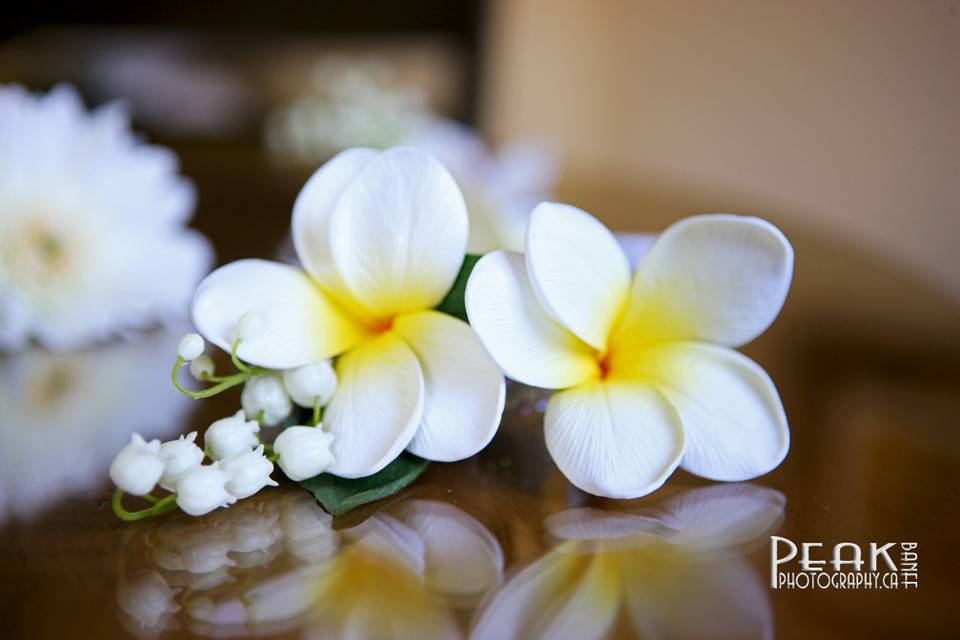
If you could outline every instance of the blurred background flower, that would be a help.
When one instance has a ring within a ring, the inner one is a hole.
[[[17,85],[0,87],[0,225],[4,229],[0,242],[0,349],[22,349],[32,337],[49,349],[66,351],[120,332],[183,316],[195,285],[212,263],[211,247],[204,237],[183,227],[194,211],[193,185],[177,174],[177,159],[170,150],[143,144],[129,129],[128,117],[122,105],[111,103],[88,114],[74,88],[61,84],[46,95],[34,95]]]
[[[51,505],[99,488],[103,483],[107,466],[118,450],[128,442],[132,431],[139,431],[149,438],[172,436],[180,430],[192,403],[169,385],[169,364],[183,329],[153,332],[137,340],[104,346],[100,349],[70,354],[53,354],[37,348],[0,360],[0,522],[7,519],[26,520]]]

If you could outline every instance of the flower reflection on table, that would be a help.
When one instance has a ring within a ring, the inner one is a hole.
[[[398,502],[349,528],[334,529],[332,519],[307,492],[291,489],[265,492],[238,505],[197,519],[181,518],[135,528],[127,550],[127,564],[116,590],[125,628],[142,637],[154,637],[163,631],[185,625],[194,633],[210,637],[274,634],[297,628],[304,629],[307,637],[447,638],[464,636],[458,610],[474,607],[488,591],[500,583],[504,560],[499,542],[481,523],[457,507],[439,501],[410,499]]]
[[[136,336],[127,342],[118,342],[88,351],[69,354],[54,354],[37,349],[0,358],[0,522],[10,517],[26,519],[53,503],[99,487],[104,479],[104,468],[134,430],[150,436],[165,436],[175,433],[192,403],[169,386],[167,366],[181,332],[173,328]]]
[[[611,636],[668,637],[770,637],[774,623],[763,580],[744,557],[745,550],[761,543],[782,517],[785,501],[778,491],[747,484],[732,484],[687,490],[627,512],[578,507],[548,516],[543,524],[554,543],[535,561],[504,581],[504,556],[500,542],[480,521],[451,503],[410,497],[394,502],[355,525],[340,529],[307,492],[291,487],[264,492],[228,510],[217,511],[201,518],[176,518],[132,527],[116,592],[124,627],[140,637],[156,637],[166,630],[183,629],[205,637],[262,636],[293,631],[308,638],[595,638]]]
[[[759,542],[780,518],[786,501],[780,492],[747,484],[735,484],[693,489],[665,500],[659,509],[630,512],[611,512],[586,508],[571,509],[546,518],[545,526],[558,544],[541,558],[509,579],[481,608],[472,631],[472,638],[505,640],[511,638],[600,638],[608,635],[653,638],[771,638],[773,621],[764,583],[742,556],[742,547]]]

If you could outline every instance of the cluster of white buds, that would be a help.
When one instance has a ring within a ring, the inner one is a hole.
[[[172,492],[177,506],[190,515],[202,515],[255,494],[265,487],[278,485],[271,477],[273,466],[257,436],[259,424],[244,420],[243,411],[232,416],[216,421],[208,428],[204,441],[207,448],[206,453],[195,444],[196,432],[162,444],[157,439],[147,443],[139,434],[133,434],[131,441],[116,457],[110,467],[110,478],[121,492],[138,496],[147,496],[158,485]],[[207,453],[212,460],[211,464],[203,464]]]
[[[241,403],[248,419],[257,419],[265,426],[274,426],[285,420],[292,413],[294,405],[304,408],[322,407],[329,403],[337,387],[337,377],[331,362],[327,359],[296,368],[280,371],[267,371],[251,377],[245,384],[241,398]]]
[[[271,478],[274,460],[291,480],[299,481],[319,475],[335,462],[331,449],[333,435],[324,431],[320,423],[321,409],[330,402],[337,388],[337,376],[329,359],[286,370],[271,370],[241,362],[237,349],[246,340],[255,340],[266,322],[261,313],[249,312],[240,317],[235,326],[230,356],[237,373],[216,377],[212,359],[204,354],[205,342],[198,333],[187,333],[179,343],[173,371],[174,384],[184,393],[193,398],[205,398],[243,383],[241,409],[232,415],[213,422],[206,430],[202,449],[196,444],[197,432],[163,443],[157,440],[148,442],[135,433],[129,444],[117,455],[110,468],[110,476],[117,488],[113,505],[118,516],[129,521],[152,516],[176,507],[191,515],[202,515],[258,493],[262,488],[278,484]],[[294,406],[313,410],[313,417],[304,425],[290,426],[279,433],[273,445],[260,443],[260,426],[271,427],[284,422],[294,412]],[[188,365],[194,378],[214,385],[198,391],[185,390],[176,380],[178,369]],[[143,497],[153,503],[153,507],[137,512],[126,512],[121,503],[123,493]],[[150,495],[157,485],[172,493],[161,499]]]

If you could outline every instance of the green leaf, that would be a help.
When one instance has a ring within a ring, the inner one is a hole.
[[[436,310],[455,316],[468,323],[464,299],[466,284],[473,269],[477,262],[482,256],[471,254],[467,254],[462,264],[456,279],[450,291],[436,308]]]
[[[301,486],[312,492],[317,501],[332,515],[339,516],[359,506],[382,499],[403,489],[417,479],[429,465],[429,461],[403,452],[399,457],[377,473],[367,477],[351,479],[342,478],[329,474],[322,474],[301,482]]]

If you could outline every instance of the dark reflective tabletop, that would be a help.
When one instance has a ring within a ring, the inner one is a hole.
[[[797,254],[794,288],[777,323],[744,351],[767,370],[779,388],[791,427],[791,453],[776,471],[749,484],[708,483],[679,471],[655,494],[633,502],[598,499],[576,490],[560,475],[547,454],[542,437],[543,392],[511,384],[503,426],[491,445],[473,460],[431,466],[415,484],[393,497],[332,520],[305,491],[290,483],[200,519],[171,516],[135,524],[120,523],[111,512],[106,467],[132,431],[163,439],[196,429],[234,411],[238,399],[231,393],[197,404],[169,387],[169,368],[182,327],[64,357],[35,352],[0,360],[0,636],[10,638],[85,637],[438,637],[519,638],[537,637],[752,638],[944,637],[953,635],[958,523],[955,483],[960,472],[960,313],[957,306],[878,257],[784,226]],[[256,152],[226,147],[182,147],[185,173],[197,181],[201,202],[196,224],[215,241],[221,263],[245,256],[272,257],[284,239],[291,205],[305,173],[272,167]],[[918,586],[899,590],[770,589],[770,535],[823,544],[828,551],[837,542],[917,542]],[[615,229],[652,231],[687,212],[683,201],[573,188],[561,197],[595,212]]]

